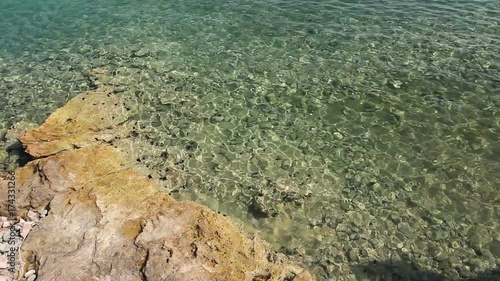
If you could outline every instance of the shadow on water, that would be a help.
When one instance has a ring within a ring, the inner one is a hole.
[[[367,264],[359,265],[355,267],[355,274],[358,280],[389,281],[500,281],[500,269],[493,269],[482,273],[477,276],[468,278],[457,277],[457,278],[446,277],[438,273],[420,269],[415,265],[411,263],[401,261],[401,262],[386,261],[378,262],[374,261]]]
[[[17,156],[16,163],[19,167],[23,167],[24,166],[29,162],[35,159],[34,157],[33,157],[25,151],[25,149],[19,141],[16,141],[16,142],[6,148],[7,152],[8,152],[9,156]]]

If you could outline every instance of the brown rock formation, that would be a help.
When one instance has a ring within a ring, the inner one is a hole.
[[[20,140],[26,148],[26,152],[35,157],[40,157],[58,153],[62,151],[98,144],[124,135],[125,131],[121,125],[128,119],[127,111],[131,109],[107,88],[100,88],[96,90],[81,94],[72,99],[63,107],[58,109],[52,114],[47,119],[40,127],[26,132],[20,136]]]
[[[309,272],[289,261],[286,257],[271,250],[269,245],[258,238],[249,239],[226,218],[197,203],[188,201],[178,202],[157,188],[156,183],[143,174],[131,161],[131,153],[121,140],[121,145],[113,140],[127,136],[127,106],[106,88],[94,91],[78,95],[65,106],[57,110],[39,128],[27,131],[19,137],[28,152],[38,158],[16,171],[16,205],[18,214],[26,218],[28,210],[48,213],[31,232],[21,248],[21,259],[25,264],[22,274],[27,270],[29,264],[36,269],[37,280],[201,280],[314,280]],[[8,216],[7,207],[2,200],[0,204],[0,215]],[[5,181],[1,182],[0,196],[7,199]]]

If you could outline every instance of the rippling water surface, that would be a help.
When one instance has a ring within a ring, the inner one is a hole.
[[[500,263],[500,37],[500,2],[496,1],[196,1],[125,1],[5,0],[0,3],[0,107],[0,133],[39,122],[73,96],[89,89],[88,74],[91,69],[101,68],[109,73],[110,83],[123,97],[136,99],[141,109],[135,119],[142,125],[137,137],[150,147],[141,160],[176,198],[196,200],[232,217],[248,231],[258,233],[280,250],[303,262],[321,280],[453,280],[457,278],[493,278]],[[3,167],[13,167],[17,154],[4,146],[12,144],[6,138],[0,158]]]

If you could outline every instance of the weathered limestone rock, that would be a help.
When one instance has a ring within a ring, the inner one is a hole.
[[[88,146],[96,145],[103,142],[108,142],[115,138],[123,137],[128,131],[123,124],[128,119],[130,107],[121,100],[108,88],[103,87],[91,92],[83,93],[70,100],[64,107],[58,109],[52,114],[47,119],[40,127],[33,130],[28,130],[18,138],[26,147],[26,152],[35,157],[40,157],[55,154],[62,151]]]
[[[131,159],[131,152],[123,142],[110,144],[113,139],[126,137],[128,130],[126,125],[127,109],[123,102],[106,88],[76,96],[66,105],[52,114],[39,128],[27,131],[19,137],[28,152],[38,158],[16,171],[16,196],[15,203],[18,214],[26,218],[28,211],[33,210],[42,213],[48,212],[33,229],[21,248],[21,259],[24,264],[21,276],[34,267],[38,280],[253,280],[313,280],[311,274],[299,266],[291,262],[283,255],[273,252],[268,244],[258,238],[249,238],[239,231],[228,219],[205,207],[190,201],[178,202],[157,188],[157,184],[142,173]],[[0,180],[0,197],[7,198],[7,182]],[[6,202],[0,202],[0,215],[8,216]]]

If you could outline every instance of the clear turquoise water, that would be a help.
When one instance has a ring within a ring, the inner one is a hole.
[[[301,259],[321,280],[340,276],[338,280],[362,279],[359,266],[367,268],[375,260],[399,269],[398,264],[415,264],[410,275],[399,273],[407,279],[421,280],[417,276],[428,272],[430,279],[480,276],[498,267],[500,260],[500,192],[500,111],[500,1],[305,1],[22,1],[0,2],[0,106],[5,109],[0,117],[2,131],[19,122],[41,122],[48,114],[78,93],[89,89],[88,74],[91,69],[99,67],[107,70],[122,95],[136,99],[141,106],[141,113],[134,117],[145,125],[138,138],[152,145],[151,152],[145,152],[143,162],[156,171],[153,176],[163,180],[167,190],[177,197],[197,200],[241,221],[247,231],[256,232],[275,245],[277,249]]]

